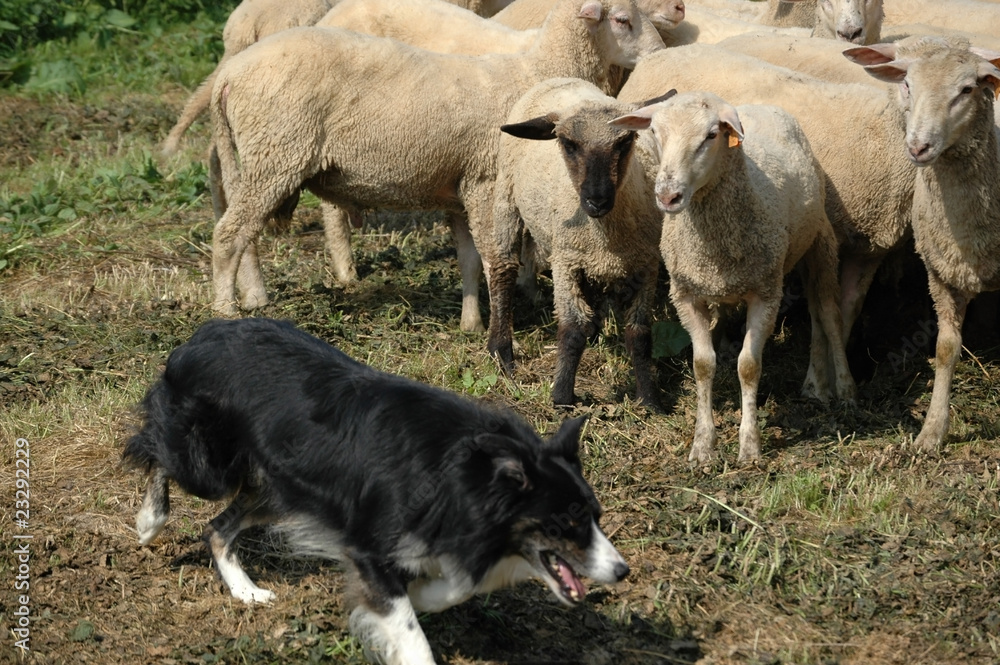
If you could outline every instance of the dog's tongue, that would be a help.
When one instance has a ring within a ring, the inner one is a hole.
[[[560,558],[556,556],[560,578],[567,587],[576,591],[578,595],[578,600],[582,600],[586,595],[586,587],[582,581],[568,564]]]

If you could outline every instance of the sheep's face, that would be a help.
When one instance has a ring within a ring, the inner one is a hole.
[[[634,145],[635,132],[609,125],[609,121],[621,113],[621,106],[584,104],[565,112],[555,112],[521,123],[501,126],[501,130],[516,137],[538,140],[555,140],[566,165],[568,174],[579,199],[580,207],[588,216],[598,218],[610,213],[615,204],[617,192],[625,180]]]
[[[655,194],[658,207],[665,213],[674,214],[681,212],[689,206],[699,190],[716,183],[732,151],[742,143],[743,131],[735,108],[711,93],[685,93],[666,102],[646,107],[615,120],[615,124],[636,128],[650,127],[658,147],[660,161],[655,184]]]
[[[684,19],[686,9],[683,0],[637,0],[638,9],[647,16],[658,31],[671,30],[677,27]]]
[[[856,44],[864,44],[868,42],[873,26],[881,25],[882,15],[882,0],[820,0],[818,7],[821,16],[817,18],[823,21],[831,30],[835,39]]]
[[[918,166],[930,165],[945,151],[959,143],[968,135],[971,140],[978,140],[981,133],[993,129],[993,99],[1000,87],[1000,53],[960,47],[942,40],[922,38],[899,46],[877,45],[876,53],[854,48],[844,53],[854,61],[867,65],[865,69],[877,79],[898,83],[899,102],[906,118],[905,142],[908,158]]]
[[[588,0],[582,4],[578,16],[586,25],[597,41],[599,49],[609,63],[630,69],[635,67],[637,60],[648,53],[664,48],[663,40],[652,23],[637,7],[634,0]]]

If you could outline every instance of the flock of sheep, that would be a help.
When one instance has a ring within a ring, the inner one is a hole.
[[[718,305],[746,303],[748,326],[737,366],[742,389],[739,460],[761,456],[756,404],[762,349],[775,324],[786,273],[801,270],[812,322],[811,355],[802,392],[820,400],[852,400],[855,389],[843,348],[880,262],[911,234],[927,269],[939,327],[932,399],[915,448],[936,451],[948,429],[950,393],[966,305],[979,292],[1000,289],[1000,117],[993,100],[1000,92],[1000,0],[962,0],[711,0],[686,8],[682,0],[516,0],[504,7],[504,0],[243,0],[224,27],[225,52],[218,66],[193,94],[164,144],[164,153],[175,153],[184,132],[206,107],[212,119],[211,188],[217,221],[213,239],[214,310],[226,316],[263,306],[268,300],[256,250],[264,226],[290,217],[303,187],[320,197],[327,245],[338,280],[356,280],[349,235],[364,209],[445,210],[456,244],[463,285],[462,330],[484,330],[477,297],[480,278],[486,274],[491,302],[488,346],[506,371],[513,371],[512,310],[517,285],[532,294],[536,269],[551,267],[558,332],[554,403],[573,404],[576,371],[587,340],[599,331],[609,304],[620,305],[639,401],[655,407],[650,328],[656,279],[662,262],[670,275],[670,298],[693,343],[698,412],[690,460],[703,463],[716,456],[711,387],[717,361],[710,333]]]

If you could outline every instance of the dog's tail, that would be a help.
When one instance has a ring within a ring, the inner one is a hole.
[[[168,480],[172,479],[185,491],[207,500],[219,500],[236,492],[249,475],[249,461],[245,450],[239,444],[239,431],[216,408],[200,399],[186,396],[173,389],[166,375],[154,383],[143,400],[144,422],[141,430],[127,441],[122,458],[128,464],[146,469],[150,473],[146,491],[136,522],[141,544],[149,544],[163,528],[169,514]]]

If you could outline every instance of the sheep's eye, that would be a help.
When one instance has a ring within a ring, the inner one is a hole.
[[[560,143],[563,149],[566,153],[571,155],[575,153],[578,149],[578,144],[571,140],[563,138],[560,138]]]
[[[616,143],[618,147],[623,148],[628,146],[634,141],[635,137],[635,132],[630,132],[619,139]]]
[[[621,16],[616,16],[612,18],[617,24],[624,27],[629,28],[631,27],[631,22],[627,17]]]
[[[706,141],[710,141],[715,139],[718,135],[718,129],[714,129],[709,132],[709,133],[706,138]]]
[[[970,85],[971,86],[966,86],[961,90],[960,95],[967,95],[972,93],[974,89],[974,87]]]

